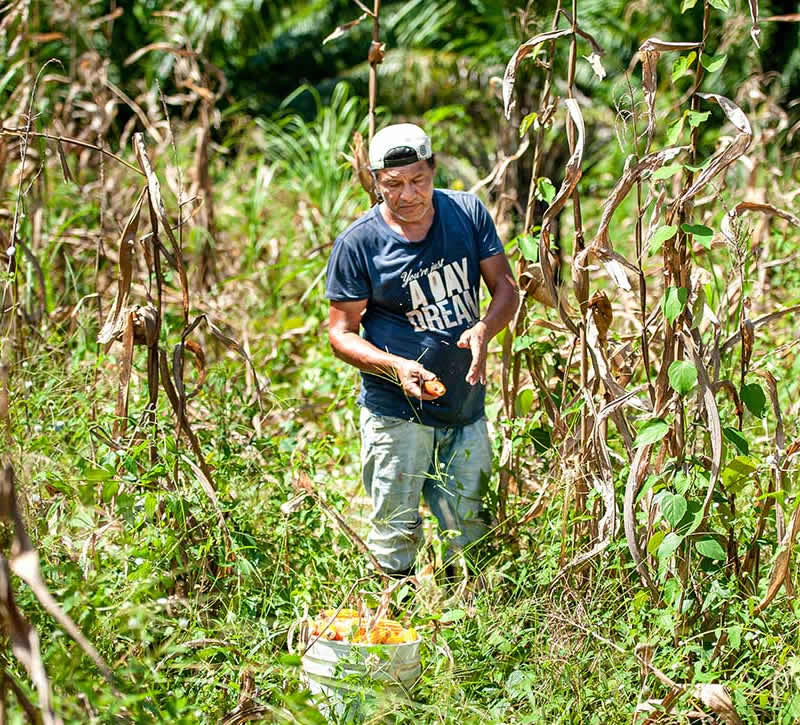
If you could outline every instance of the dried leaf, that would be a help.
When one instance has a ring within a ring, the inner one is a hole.
[[[624,499],[623,514],[624,527],[627,545],[634,561],[637,572],[650,592],[653,602],[657,603],[661,601],[661,594],[651,574],[647,563],[639,545],[639,540],[636,529],[635,508],[635,501],[636,495],[646,476],[652,451],[654,444],[644,444],[637,449],[630,468],[626,483]]]
[[[15,656],[24,666],[37,690],[44,725],[59,725],[63,722],[52,710],[50,685],[41,656],[38,636],[36,632],[17,607],[11,587],[9,567],[6,558],[0,555],[0,616],[5,634],[9,637],[11,648]],[[38,722],[38,717],[32,721]]]
[[[511,99],[516,78],[516,74],[520,63],[523,59],[535,51],[537,47],[543,42],[555,40],[572,34],[571,28],[546,32],[535,36],[521,45],[513,54],[506,67],[502,83],[502,92],[504,104],[504,111],[506,119],[510,119],[511,107]]]
[[[639,57],[642,63],[643,86],[645,98],[648,104],[647,147],[649,149],[655,129],[655,98],[657,87],[657,64],[661,53],[669,51],[678,51],[693,50],[699,48],[701,44],[694,42],[671,42],[663,41],[657,38],[649,38],[639,47]]]
[[[61,140],[59,137],[56,142],[57,151],[65,182],[74,182],[66,157]]]
[[[183,252],[173,232],[166,213],[161,194],[159,181],[153,170],[147,153],[143,133],[136,133],[133,138],[136,154],[141,168],[147,179],[148,202],[150,208],[151,224],[155,219],[159,220],[170,240],[174,257],[174,263],[181,285],[184,320],[188,320],[189,302],[189,290],[187,277],[183,262]],[[153,234],[157,237],[157,225],[153,224]]]
[[[765,595],[753,611],[753,616],[757,616],[770,604],[786,581],[789,574],[792,550],[800,523],[800,503],[797,504],[780,544],[779,550],[774,563]]]
[[[602,80],[608,75],[602,63],[601,58],[597,53],[593,53],[588,56],[583,56],[589,63],[593,71],[598,78]]]
[[[744,724],[735,709],[730,696],[725,687],[719,684],[709,683],[695,685],[692,692],[693,696],[701,701],[707,707],[715,713],[727,725],[744,725]]]
[[[574,268],[585,268],[586,260],[590,255],[600,259],[609,275],[620,288],[627,291],[632,290],[623,266],[638,274],[638,268],[614,251],[609,235],[609,227],[614,213],[638,180],[660,168],[683,152],[686,147],[672,147],[648,155],[636,164],[629,168],[618,182],[605,203],[599,227],[596,236],[586,248],[575,257]]]
[[[122,339],[123,349],[119,372],[119,383],[116,408],[112,434],[115,439],[125,435],[127,428],[129,389],[132,370],[134,347],[134,335],[133,312],[129,311],[126,315],[126,322]]]
[[[592,296],[588,303],[588,309],[592,311],[594,323],[596,324],[598,333],[598,338],[601,345],[605,346],[607,342],[607,334],[613,320],[613,315],[611,303],[607,295],[604,291],[599,291]]]
[[[368,61],[371,66],[377,65],[383,62],[385,55],[385,43],[379,42],[373,40],[370,45],[368,53]]]
[[[31,589],[43,607],[77,643],[92,660],[106,679],[113,684],[113,679],[111,671],[94,647],[85,637],[75,623],[59,606],[50,593],[41,576],[38,557],[25,530],[16,500],[14,470],[8,464],[4,469],[0,489],[0,517],[12,522],[14,533],[9,564],[11,571],[22,579]]]
[[[755,45],[760,48],[759,39],[758,41],[761,31],[759,24],[758,9],[758,0],[748,0],[752,23],[750,31],[750,35]]]
[[[132,279],[132,254],[135,243],[141,209],[147,189],[145,187],[140,194],[129,216],[120,238],[119,249],[119,272],[118,287],[113,305],[105,322],[98,335],[97,341],[102,344],[108,344],[122,335],[126,322],[120,319],[122,311],[127,305]]]
[[[722,149],[714,154],[687,190],[683,192],[672,208],[670,216],[674,218],[679,210],[716,176],[742,155],[750,145],[753,135],[749,121],[741,109],[726,97],[716,94],[707,94],[699,93],[699,97],[719,104],[725,113],[727,117],[739,132],[732,142]]]
[[[350,146],[351,155],[349,159],[351,165],[361,186],[369,196],[371,207],[378,203],[378,197],[375,186],[375,180],[370,169],[367,147],[361,133],[357,131],[353,135],[353,140]]]
[[[568,329],[577,335],[577,328],[570,316],[566,301],[557,289],[551,258],[550,227],[575,190],[582,173],[581,167],[585,141],[585,127],[580,107],[575,99],[566,99],[565,103],[569,115],[577,130],[577,136],[572,154],[566,164],[564,178],[558,193],[543,214],[539,243],[539,261],[541,265],[544,282],[551,298],[558,302],[559,315]]]
[[[735,242],[735,234],[733,230],[733,224],[743,212],[750,211],[756,211],[761,212],[769,216],[778,216],[795,226],[800,228],[800,218],[789,212],[778,208],[771,204],[765,203],[744,201],[739,203],[724,216],[721,225],[721,233],[731,242]]]
[[[338,26],[327,36],[323,39],[322,46],[329,42],[343,36],[351,29],[359,24],[369,16],[365,11],[358,18]]]
[[[204,313],[195,318],[186,328],[182,335],[182,341],[186,341],[188,337],[198,326],[201,322],[205,322],[208,328],[214,336],[228,348],[235,351],[249,364],[253,377],[260,405],[262,392],[258,379],[258,375],[255,366],[243,345],[220,330],[207,315]]]
[[[701,354],[702,342],[698,329],[691,330],[687,327],[681,332],[687,349],[691,355],[698,373],[698,382],[705,408],[712,449],[711,471],[703,506],[703,520],[707,518],[715,488],[719,479],[722,459],[722,432],[719,414],[712,386]]]
[[[556,303],[549,291],[544,280],[541,264],[537,263],[534,264],[527,264],[519,278],[520,286],[525,292],[527,296],[532,298],[544,305],[552,308],[556,308]]]

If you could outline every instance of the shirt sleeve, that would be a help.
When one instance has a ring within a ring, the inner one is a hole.
[[[369,299],[371,292],[371,287],[366,269],[362,257],[347,238],[339,237],[335,242],[328,262],[325,295],[329,301],[351,301]]]
[[[504,252],[504,249],[497,233],[495,225],[488,211],[483,203],[476,196],[474,199],[474,220],[478,238],[478,246],[479,258],[481,261],[487,258]]]

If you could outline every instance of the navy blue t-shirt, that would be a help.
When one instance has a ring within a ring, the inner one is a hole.
[[[355,222],[335,240],[327,271],[326,297],[332,301],[368,300],[362,317],[363,337],[378,348],[408,359],[416,360],[439,377],[447,388],[445,395],[431,402],[408,398],[397,381],[381,375],[362,373],[362,386],[358,402],[375,414],[397,417],[433,426],[468,425],[484,415],[485,385],[469,385],[465,378],[471,363],[471,351],[456,347],[460,335],[479,320],[480,261],[504,251],[489,213],[477,197],[469,193],[435,189],[433,197],[434,221],[424,240],[411,243],[388,226],[377,205]]]

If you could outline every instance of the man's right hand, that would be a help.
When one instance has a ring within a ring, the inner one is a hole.
[[[428,370],[422,365],[414,360],[400,359],[394,366],[397,374],[399,383],[409,398],[425,400],[434,400],[437,396],[431,395],[423,391],[422,386],[425,381],[431,381],[437,379],[436,375]]]

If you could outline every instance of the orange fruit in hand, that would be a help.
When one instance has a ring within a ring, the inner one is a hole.
[[[422,388],[423,392],[436,398],[443,396],[446,392],[446,387],[438,378],[433,380],[428,380],[423,382]]]

